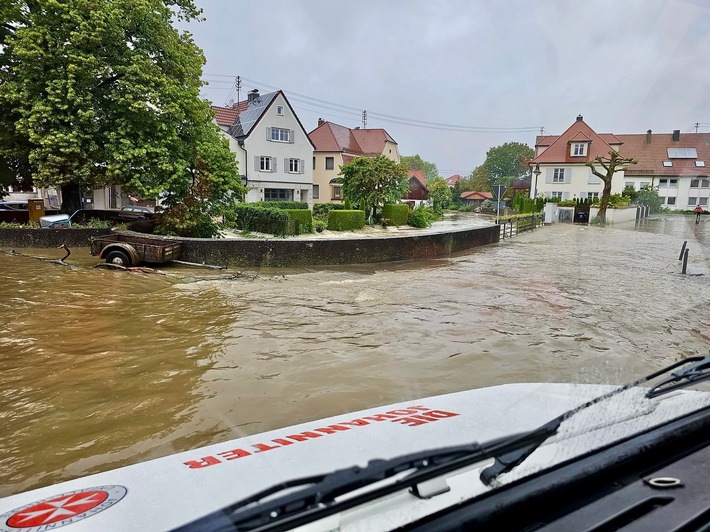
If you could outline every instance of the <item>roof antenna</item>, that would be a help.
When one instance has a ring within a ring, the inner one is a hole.
[[[240,92],[242,84],[241,76],[237,76],[235,82],[237,93],[237,106],[239,106],[240,98]]]

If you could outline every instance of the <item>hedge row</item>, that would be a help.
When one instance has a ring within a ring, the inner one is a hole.
[[[319,220],[328,221],[329,212],[333,210],[344,210],[344,205],[340,204],[320,203],[322,204],[315,204],[313,207],[313,215],[314,219]]]
[[[406,204],[387,204],[383,206],[382,215],[383,220],[388,220],[390,225],[400,226],[407,224],[410,212],[409,206]]]
[[[234,211],[236,215],[236,219],[235,224],[237,229],[280,235],[295,234],[295,223],[290,221],[289,215],[284,209],[267,208],[253,204],[239,204],[234,206]]]
[[[298,233],[300,234],[313,232],[313,219],[311,211],[307,208],[303,209],[285,209],[284,212],[286,212],[291,220],[297,220],[299,223]]]
[[[331,210],[328,214],[328,229],[335,231],[345,231],[362,229],[366,223],[365,212],[361,210]]]
[[[253,205],[266,208],[272,208],[286,210],[300,210],[309,208],[307,202],[289,201],[262,201],[253,203]]]

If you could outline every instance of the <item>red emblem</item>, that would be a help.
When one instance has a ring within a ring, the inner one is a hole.
[[[89,517],[106,509],[120,501],[126,493],[126,489],[122,486],[101,486],[99,487],[70,492],[37,502],[5,514],[1,517],[6,519],[4,528],[0,523],[0,531],[23,530],[27,532],[36,527],[42,527],[52,524],[54,529]]]

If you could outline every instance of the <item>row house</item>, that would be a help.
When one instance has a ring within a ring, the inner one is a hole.
[[[650,129],[644,134],[625,134],[595,133],[579,115],[576,120],[565,132],[557,136],[537,136],[535,148],[535,157],[530,163],[534,170],[530,190],[530,196],[556,197],[561,199],[592,198],[600,197],[603,190],[603,182],[592,173],[586,163],[598,156],[607,156],[612,149],[624,156],[635,158],[639,162],[613,175],[611,194],[621,193],[625,187],[633,187],[636,191],[649,186],[657,189],[664,207],[674,210],[687,210],[699,205],[707,210],[710,200],[710,175],[705,162],[710,160],[710,133],[681,133],[678,129],[670,134],[654,134]]]
[[[312,164],[313,178],[313,203],[343,203],[340,166],[350,163],[354,158],[363,156],[372,157],[383,155],[396,162],[401,162],[397,144],[391,136],[383,129],[364,129],[356,128],[352,129],[335,123],[319,119],[317,127],[312,131],[308,135],[314,147]]]
[[[236,156],[243,183],[247,186],[246,202],[269,201],[302,201],[312,207],[314,197],[313,172],[310,163],[314,148],[305,130],[282,90],[262,95],[257,90],[249,91],[247,100],[236,103],[228,107],[212,106],[216,121],[229,141],[231,150]]]

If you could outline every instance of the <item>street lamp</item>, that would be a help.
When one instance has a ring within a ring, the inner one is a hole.
[[[535,175],[534,194],[533,199],[537,199],[537,180],[541,172],[539,163],[536,163],[535,170],[534,168],[533,174]]]

